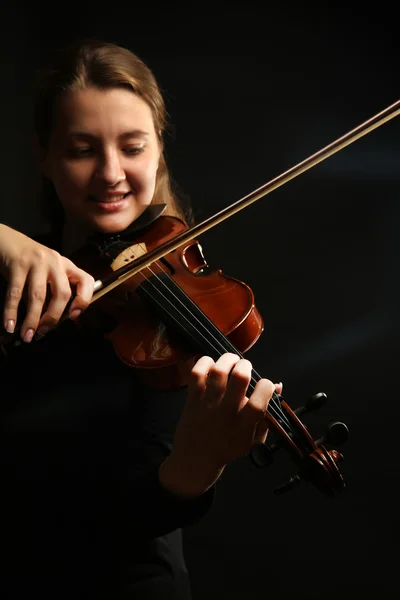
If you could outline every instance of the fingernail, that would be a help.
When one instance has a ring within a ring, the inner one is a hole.
[[[6,331],[9,333],[14,333],[15,327],[15,322],[13,319],[9,319],[7,322],[6,327]]]
[[[80,309],[75,309],[69,316],[70,319],[73,320],[74,320],[79,317],[82,312],[82,310]]]
[[[28,343],[32,341],[33,336],[35,332],[34,329],[30,328],[26,331],[26,332],[23,339],[24,339],[24,341]]]

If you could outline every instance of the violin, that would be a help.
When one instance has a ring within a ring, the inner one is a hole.
[[[79,325],[98,328],[112,344],[119,358],[135,370],[146,384],[157,389],[167,389],[186,385],[192,367],[201,355],[209,355],[215,360],[228,351],[241,357],[259,338],[263,330],[263,320],[255,305],[252,290],[244,283],[210,267],[205,258],[197,236],[275,189],[400,113],[400,100],[355,129],[252,193],[199,224],[191,227],[177,217],[163,215],[165,205],[151,205],[146,212],[146,223],[139,218],[129,230],[113,236],[94,236],[90,243],[71,259],[96,279],[92,304],[79,319]],[[344,456],[335,449],[327,450],[327,445],[340,445],[348,439],[348,427],[338,420],[329,425],[325,436],[315,440],[300,418],[304,414],[319,408],[328,400],[325,393],[317,393],[303,406],[293,410],[276,391],[270,400],[266,414],[272,441],[254,446],[248,456],[256,467],[270,466],[278,449],[285,449],[298,469],[297,473],[275,491],[276,495],[287,492],[302,482],[310,482],[323,494],[332,497],[346,487],[339,465]],[[249,392],[253,390],[261,376],[253,369]]]

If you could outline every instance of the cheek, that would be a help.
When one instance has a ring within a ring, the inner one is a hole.
[[[77,192],[79,189],[83,189],[87,184],[90,175],[85,167],[83,163],[73,165],[66,163],[60,165],[56,172],[54,173],[53,182],[60,197],[63,197],[71,191]]]
[[[157,175],[158,161],[152,160],[144,161],[130,167],[130,168],[127,172],[128,176],[132,183],[135,188],[145,191],[148,190],[153,192],[155,184]]]

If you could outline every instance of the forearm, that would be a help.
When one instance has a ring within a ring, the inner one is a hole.
[[[163,462],[160,466],[159,473],[159,479],[161,484],[168,492],[177,496],[183,499],[195,499],[207,491],[218,479],[221,475],[224,469],[220,469],[201,466],[196,466],[192,463],[184,458],[177,458],[172,452]]]

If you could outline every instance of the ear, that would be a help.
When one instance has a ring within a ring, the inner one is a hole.
[[[33,141],[33,150],[36,164],[38,168],[46,177],[50,178],[50,171],[48,161],[48,156],[46,151],[41,144],[38,136],[35,134]]]

